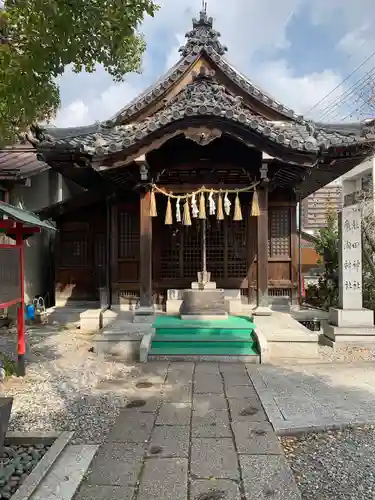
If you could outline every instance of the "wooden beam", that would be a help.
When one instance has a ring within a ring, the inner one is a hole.
[[[149,214],[151,196],[151,192],[141,193],[140,202],[140,308],[153,308],[152,285],[152,218]]]

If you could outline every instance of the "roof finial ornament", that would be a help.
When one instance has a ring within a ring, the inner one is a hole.
[[[213,29],[213,18],[207,16],[207,0],[202,0],[201,9],[199,15],[199,19],[193,19],[193,29],[186,34],[187,41],[185,45],[179,49],[179,50],[183,57],[186,57],[190,55],[197,56],[203,48],[208,52],[214,51],[222,57],[228,49],[220,43],[220,33]]]

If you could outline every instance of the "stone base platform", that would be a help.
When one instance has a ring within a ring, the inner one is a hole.
[[[133,313],[123,311],[118,313],[117,318],[111,324],[106,327],[99,333],[93,337],[94,351],[100,355],[111,355],[125,362],[134,361],[139,361],[140,357],[141,345],[143,338],[148,338],[153,335],[152,323],[133,323]]]
[[[260,346],[261,363],[275,363],[284,362],[301,363],[319,359],[318,347],[319,337],[317,333],[312,332],[302,325],[288,313],[274,311],[272,316],[260,316],[255,318],[256,328],[255,332],[258,338],[258,343]]]
[[[348,345],[355,346],[357,345],[362,346],[366,344],[371,344],[375,345],[375,327],[339,327],[327,324],[324,328],[324,334],[320,336],[320,341],[323,345],[327,345],[331,347]]]

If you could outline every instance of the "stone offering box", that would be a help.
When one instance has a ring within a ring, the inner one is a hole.
[[[211,317],[221,319],[227,317],[227,314],[225,306],[225,296],[224,289],[186,289],[183,293],[183,301],[181,307],[181,318],[193,319],[195,317],[201,319]]]

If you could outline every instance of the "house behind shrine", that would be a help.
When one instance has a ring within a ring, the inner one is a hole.
[[[36,150],[27,142],[0,149],[0,200],[8,203],[17,207],[37,212],[42,209],[69,198],[76,193],[82,190],[53,170],[44,162],[38,160]],[[29,238],[25,243],[25,302],[32,301],[37,294],[43,296],[49,306],[53,299],[53,289],[51,282],[53,278],[53,261],[51,257],[54,233],[44,231]],[[9,242],[5,235],[0,235],[0,242]]]
[[[284,297],[294,304],[298,298],[298,243],[296,223],[296,207],[298,202],[359,164],[371,153],[375,136],[374,122],[345,125],[322,124],[306,120],[256,86],[232,66],[226,57],[226,49],[206,12],[202,11],[186,36],[186,43],[180,50],[181,58],[166,74],[108,121],[90,126],[64,129],[33,127],[29,137],[41,159],[55,171],[85,189],[83,193],[50,207],[44,211],[44,216],[55,219],[59,229],[56,257],[56,297],[60,300],[95,300],[103,290],[112,304],[139,302],[144,306],[165,302],[168,290],[188,288],[202,268],[202,239],[205,219],[207,268],[218,287],[240,290],[244,299],[264,309],[277,298]],[[199,189],[204,188],[205,215],[201,211]],[[227,204],[219,209],[227,196],[231,203],[229,216]],[[190,197],[185,208],[186,193]],[[185,219],[188,211],[191,224]]]

